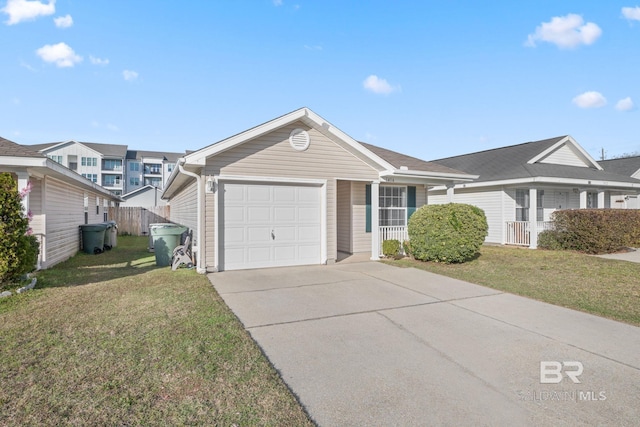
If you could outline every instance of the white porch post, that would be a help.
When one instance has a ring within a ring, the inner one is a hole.
[[[529,248],[533,249],[537,248],[538,233],[537,232],[537,188],[530,188],[529,193],[529,217],[530,243]]]
[[[380,249],[379,234],[380,236],[379,223],[379,182],[372,182],[371,187],[371,229],[372,233],[371,240],[371,260],[379,260]]]
[[[446,186],[447,190],[446,189],[447,198],[447,202],[449,203],[453,203],[454,201],[454,184],[450,184]]]
[[[598,191],[597,207],[601,209],[604,208],[608,207],[606,206],[605,205],[605,191],[603,190],[599,190],[601,191]]]
[[[580,195],[579,208],[582,209],[586,209],[587,207],[587,191],[585,190],[580,190]]]
[[[28,173],[24,172],[17,172],[18,180],[18,185],[17,187],[19,192],[27,187],[29,181],[29,177]],[[29,209],[29,199],[30,195],[26,193],[26,196],[22,199],[23,213],[26,215]]]

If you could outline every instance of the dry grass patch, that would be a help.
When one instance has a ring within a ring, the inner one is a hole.
[[[428,263],[407,259],[387,262],[393,265],[404,267],[413,267],[497,289],[503,291],[590,313],[640,326],[640,264],[628,262],[605,259],[574,252],[534,250],[492,246],[482,246],[480,257],[467,263],[446,265],[438,263]]]
[[[169,267],[155,268],[153,255],[146,252],[146,238],[120,237],[117,248],[99,256],[81,254],[56,268],[38,273],[39,284],[36,290],[0,301],[0,425],[313,425],[267,360],[217,294],[206,278],[192,270],[171,271]]]

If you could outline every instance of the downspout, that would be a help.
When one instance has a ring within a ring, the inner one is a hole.
[[[202,221],[201,206],[202,208],[201,199],[201,194],[202,186],[201,177],[195,173],[188,171],[183,168],[184,158],[178,159],[178,168],[180,172],[195,179],[197,184],[197,232],[196,241],[197,245],[192,248],[196,254],[196,269],[198,273],[202,274],[206,273],[206,268],[203,267],[201,253],[199,247],[202,241]]]

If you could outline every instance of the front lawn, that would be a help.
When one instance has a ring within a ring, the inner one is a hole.
[[[156,268],[154,256],[146,251],[147,238],[118,237],[118,248],[100,255],[79,254],[70,260],[51,269],[37,273],[38,284],[35,290],[0,300],[0,425],[312,425],[305,413],[258,348],[203,275],[187,269],[172,272],[169,267]]]
[[[483,246],[479,257],[471,262],[449,265],[431,262],[427,263],[408,259],[385,262],[402,267],[413,267],[531,298],[557,305],[579,310],[635,325],[640,327],[640,264],[606,259],[569,251],[551,251],[492,246]]]

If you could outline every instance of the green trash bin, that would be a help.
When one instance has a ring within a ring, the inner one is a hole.
[[[181,242],[181,234],[188,230],[186,227],[175,224],[165,223],[158,223],[154,224],[150,224],[150,233],[153,239],[154,252],[157,266],[167,266],[171,265],[171,260],[173,251]]]
[[[82,233],[82,241],[83,251],[88,254],[98,254],[104,251],[105,232],[107,228],[107,224],[102,223],[98,224],[85,224],[80,226]]]

